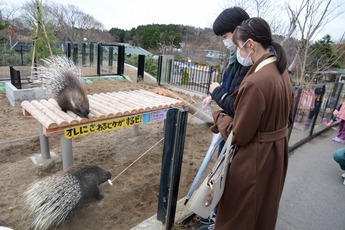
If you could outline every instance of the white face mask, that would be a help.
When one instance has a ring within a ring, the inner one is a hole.
[[[243,66],[249,66],[253,65],[253,62],[251,58],[250,57],[251,52],[252,54],[252,49],[249,53],[245,58],[240,55],[240,50],[244,47],[248,40],[243,44],[243,46],[242,47],[237,49],[237,54],[236,54],[238,62]]]
[[[232,37],[224,39],[223,38],[223,42],[226,47],[226,48],[231,49],[234,45],[233,40],[232,42]]]

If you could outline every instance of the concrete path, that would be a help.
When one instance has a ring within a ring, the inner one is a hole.
[[[288,171],[284,189],[280,204],[280,207],[276,230],[345,230],[345,186],[341,177],[344,172],[333,159],[333,152],[338,149],[345,146],[331,140],[338,133],[338,126],[322,134],[295,150],[290,157]]]

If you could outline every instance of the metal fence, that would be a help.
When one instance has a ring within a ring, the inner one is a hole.
[[[314,85],[310,87],[294,87],[294,109],[293,116],[294,120],[293,125],[290,129],[289,149],[292,150],[298,147],[311,139],[315,136],[329,129],[333,125],[337,124],[339,122],[333,115],[334,110],[341,104],[345,94],[344,87],[343,88],[344,83],[335,82],[331,83]]]
[[[177,62],[175,60],[172,70],[172,75],[170,83],[171,84],[177,85],[184,88],[202,93],[207,93],[209,89],[210,84],[215,81],[217,81],[218,73],[213,67],[189,63]]]
[[[329,124],[333,122],[332,126],[338,122],[334,117],[333,113],[345,98],[344,83],[338,81],[337,76],[336,78],[337,82],[319,84],[315,84],[310,86],[293,86],[294,98],[293,123],[289,131],[289,148],[292,150],[298,147],[320,133],[325,131],[330,128]],[[202,66],[190,63],[177,62],[175,61],[169,69],[171,69],[169,76],[169,83],[178,87],[187,89],[194,92],[203,93],[207,96],[210,83],[216,81],[221,83],[221,74],[216,70],[209,66]]]
[[[2,51],[1,49],[0,62],[0,66],[31,66],[32,54],[28,52],[18,52],[8,49],[3,49]]]

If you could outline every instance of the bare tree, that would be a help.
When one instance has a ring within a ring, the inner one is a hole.
[[[43,6],[43,10],[44,14],[45,22],[49,21],[54,29],[56,33],[57,37],[61,39],[67,36],[73,41],[78,42],[82,41],[86,36],[90,42],[92,40],[97,41],[101,37],[107,41],[108,41],[112,38],[102,33],[106,33],[106,32],[102,23],[98,21],[92,16],[81,11],[77,6],[71,5],[64,5],[53,2],[47,1]],[[23,18],[27,25],[31,28],[33,28],[32,22],[34,9],[33,4],[29,2],[25,2],[23,6],[22,11],[25,15]]]
[[[302,0],[295,7],[291,1],[285,3],[285,9],[275,8],[279,4],[274,4],[275,2],[268,0],[263,1],[257,0],[228,0],[226,2],[228,6],[240,6],[248,12],[250,16],[259,16],[265,18],[269,23],[273,33],[277,33],[286,37],[281,41],[281,45],[284,46],[286,50],[291,48],[291,42],[286,43],[292,38],[298,39],[299,41],[294,53],[291,63],[288,68],[289,71],[300,76],[300,82],[303,82],[306,68],[307,68],[308,50],[313,40],[324,27],[340,15],[344,13],[344,5],[336,0]],[[271,12],[277,12],[274,14]]]
[[[266,19],[270,25],[272,32],[278,34],[285,34],[285,30],[286,26],[283,25],[286,24],[281,16],[281,12],[284,10],[273,0],[227,0],[224,5],[224,9],[229,7],[238,6],[244,9],[248,13],[250,17],[261,17]]]
[[[312,46],[312,41],[319,32],[330,22],[343,13],[341,9],[341,5],[334,2],[334,0],[302,0],[299,6],[294,9],[289,3],[286,4],[290,17],[290,30],[288,36],[291,36],[294,31],[298,32],[300,42],[297,48],[296,54],[288,69],[291,73],[296,72],[299,76],[299,83],[304,82],[306,67],[307,69],[308,57],[308,51],[311,44]]]

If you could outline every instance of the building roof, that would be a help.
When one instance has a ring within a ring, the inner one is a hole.
[[[152,56],[152,53],[151,53],[140,47],[128,45],[125,45],[125,54],[128,55],[139,55]]]

